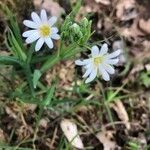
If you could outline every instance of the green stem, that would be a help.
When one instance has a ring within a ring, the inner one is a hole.
[[[47,71],[47,70],[56,64],[60,61],[60,58],[57,53],[51,56],[50,57],[44,64],[41,68],[40,70],[42,74],[43,73]]]
[[[48,58],[47,59],[47,60],[43,65],[40,70],[42,72],[40,73],[45,73],[45,72],[56,64],[61,61],[66,60],[69,58],[73,57],[74,56],[78,53],[82,51],[83,51],[83,47],[82,45],[78,45],[78,43],[76,43],[72,44],[67,47],[65,47],[64,49],[63,44],[61,41],[58,51],[58,52]],[[85,45],[87,44],[86,42]]]
[[[103,102],[105,106],[106,110],[108,114],[109,119],[112,124],[112,125],[115,130],[115,126],[113,122],[114,122],[111,112],[109,106],[109,104],[105,96],[104,90],[102,89],[104,89],[102,84],[98,81],[98,82],[100,86],[101,91],[103,98],[102,97],[103,101]]]
[[[30,64],[27,64],[24,69],[25,69],[25,72],[28,83],[31,91],[32,96],[35,97],[35,93],[32,80],[32,76],[31,69],[29,65]]]

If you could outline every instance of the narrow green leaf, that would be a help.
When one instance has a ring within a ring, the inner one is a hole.
[[[11,39],[12,39],[11,36],[10,32],[6,32],[5,43],[7,47],[12,53],[13,55],[19,58],[19,56],[16,51],[16,48],[15,48]]]
[[[26,64],[24,67],[24,72],[26,75],[27,80],[31,91],[32,96],[35,97],[35,93],[33,83],[32,73],[31,68],[29,64]]]
[[[82,0],[78,0],[75,6],[69,16],[70,16],[72,20],[73,20],[79,11],[79,8],[80,10]]]
[[[0,56],[0,64],[9,65],[14,65],[18,64],[22,66],[23,64],[21,61],[14,57],[10,56]]]
[[[43,107],[49,106],[51,103],[51,101],[53,97],[55,90],[55,85],[53,85],[49,90],[48,88],[47,94],[45,98],[42,102]]]
[[[33,76],[33,84],[34,88],[36,88],[39,80],[42,74],[41,74],[40,70],[35,70]]]
[[[55,55],[50,56],[48,60],[43,64],[40,70],[43,74],[45,72],[52,67],[54,65],[59,62],[60,59],[57,54],[53,54]]]
[[[74,21],[74,19],[78,12],[81,6],[81,1],[83,0],[78,0],[76,5],[74,7],[72,11],[66,18],[64,22],[62,28],[61,26],[61,30],[62,34],[65,34],[65,31],[69,29],[68,28],[71,24],[72,21]]]
[[[24,49],[23,43],[20,30],[19,26],[15,17],[14,13],[12,12],[11,11],[5,4],[0,3],[0,8],[3,12],[5,15],[7,19],[7,22],[14,35],[18,42],[21,48]]]
[[[12,31],[10,31],[9,41],[11,45],[9,46],[13,49],[11,50],[16,53],[16,54],[21,60],[26,61],[27,57],[26,55],[20,46]]]

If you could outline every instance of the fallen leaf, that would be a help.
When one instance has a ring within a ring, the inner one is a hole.
[[[144,70],[144,68],[143,64],[138,64],[135,66],[134,67],[130,72],[130,75],[134,75],[139,72],[143,70]]]
[[[146,64],[145,67],[147,71],[150,71],[150,64]]]
[[[60,17],[61,15],[64,11],[64,10],[58,3],[53,1],[54,0],[34,0],[33,2],[35,7],[38,9],[43,9],[41,8],[46,9],[47,13],[48,12],[53,16]]]
[[[65,120],[62,120],[60,124],[61,128],[69,142],[71,143],[71,145],[79,149],[84,149],[84,147],[81,139],[78,133],[77,127],[76,124],[68,119],[63,119]]]
[[[95,0],[95,2],[100,3],[104,5],[110,5],[111,4],[110,0]]]
[[[41,6],[43,0],[33,0],[33,3],[36,8],[39,8],[37,7]]]
[[[17,119],[17,115],[15,113],[11,108],[6,106],[5,109],[6,113],[11,117],[15,119]]]
[[[120,100],[115,101],[112,105],[111,103],[111,106],[116,112],[119,118],[124,122],[127,129],[130,129],[129,118],[125,108],[123,104]]]
[[[37,107],[37,104],[24,104],[23,107],[24,110],[27,111],[34,112]]]
[[[111,130],[107,131],[106,130],[102,131],[98,133],[97,134],[96,136],[101,143],[103,144],[104,148],[104,150],[115,150],[117,146],[115,141],[112,141],[113,137],[114,131],[109,131]]]
[[[117,9],[116,14],[116,15],[121,21],[125,21],[136,18],[138,15],[135,4],[135,0],[120,0],[116,7],[116,11]]]
[[[139,19],[135,19],[131,27],[129,28],[125,27],[127,28],[124,27],[119,29],[118,27],[118,32],[123,36],[133,43],[134,44],[138,44],[142,42],[143,41],[142,36],[144,36],[144,33],[140,31],[140,29],[138,27],[138,23]]]
[[[28,138],[32,135],[33,135],[34,132],[32,127],[31,126],[27,126],[21,125],[23,126],[19,126],[16,130],[16,134],[18,138],[18,140],[22,140],[26,138]]]
[[[142,43],[143,46],[146,51],[150,51],[150,40],[144,40]]]
[[[150,34],[150,19],[146,20],[143,19],[139,20],[139,27],[140,29],[148,34]]]
[[[62,61],[59,63],[55,65],[55,67],[50,70],[46,73],[45,79],[48,85],[51,86],[52,81],[56,79],[57,76],[60,81],[59,84],[57,86],[58,91],[59,91],[61,92],[56,92],[56,97],[63,97],[72,93],[65,90],[72,90],[73,86],[72,83],[74,82],[75,70],[75,63],[71,60],[67,60],[69,61]],[[64,90],[61,89],[66,89]]]
[[[111,19],[107,17],[105,17],[104,24],[105,29],[108,33],[111,29],[112,31],[113,25],[113,23]]]
[[[100,29],[102,28],[102,20],[100,18],[97,23],[97,28]]]
[[[49,127],[48,126],[48,120],[49,122],[48,118],[42,118],[39,122],[39,126],[45,128]]]
[[[0,142],[6,142],[6,138],[2,129],[0,127]]]

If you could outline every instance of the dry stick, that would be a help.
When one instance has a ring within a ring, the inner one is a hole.
[[[37,137],[37,133],[39,129],[39,125],[40,119],[42,116],[44,109],[44,107],[43,106],[39,106],[40,109],[39,112],[36,124],[36,128],[34,134],[32,142],[33,146],[33,149],[36,150],[35,141]]]
[[[50,144],[50,148],[53,148],[53,146],[55,142],[55,140],[57,136],[58,127],[56,127],[54,131],[53,137],[51,143]]]

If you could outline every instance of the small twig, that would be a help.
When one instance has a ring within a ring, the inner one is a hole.
[[[115,122],[111,123],[113,122],[111,122],[103,126],[102,127],[103,130],[105,127],[105,129],[110,126],[115,125],[126,124],[128,122],[121,121],[117,121]]]
[[[39,126],[40,120],[42,116],[44,109],[44,107],[43,106],[39,106],[39,110],[40,108],[38,116],[36,123],[36,127],[33,138],[32,142],[33,144],[33,148],[36,149],[35,145],[35,141],[37,137],[37,133],[39,129]]]
[[[57,139],[57,134],[58,128],[56,127],[53,134],[53,137],[50,144],[50,148],[52,148],[55,142],[56,137]]]

